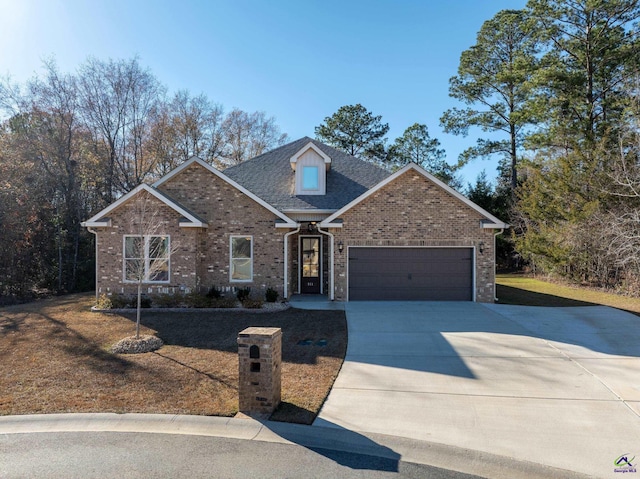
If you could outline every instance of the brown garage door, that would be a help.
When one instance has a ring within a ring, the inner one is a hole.
[[[473,299],[472,290],[472,262],[473,250],[468,248],[369,248],[351,247],[349,251],[349,300],[427,300],[469,301]]]

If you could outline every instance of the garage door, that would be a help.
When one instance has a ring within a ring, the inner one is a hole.
[[[349,251],[349,300],[425,300],[472,301],[473,271],[472,264],[473,250],[469,248],[369,248],[351,247]]]

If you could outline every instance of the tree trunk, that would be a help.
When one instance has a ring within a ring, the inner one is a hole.
[[[136,325],[136,339],[139,339],[140,335],[140,328],[141,306],[141,302],[142,282],[140,281],[138,282],[137,297],[137,304]]]

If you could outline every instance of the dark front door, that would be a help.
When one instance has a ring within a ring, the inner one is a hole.
[[[320,237],[301,237],[301,293],[306,294],[318,294],[321,292],[320,283]]]

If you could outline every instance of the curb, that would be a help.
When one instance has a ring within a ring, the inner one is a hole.
[[[498,479],[545,479],[551,477],[562,477],[566,479],[585,479],[589,476],[570,471],[496,455],[435,443],[379,434],[361,433],[337,427],[310,426],[270,421],[258,421],[254,419],[180,415],[99,413],[95,414],[67,414],[0,416],[0,434],[14,434],[68,432],[101,432],[193,435],[297,445],[313,449],[333,450],[437,467],[444,469]]]

